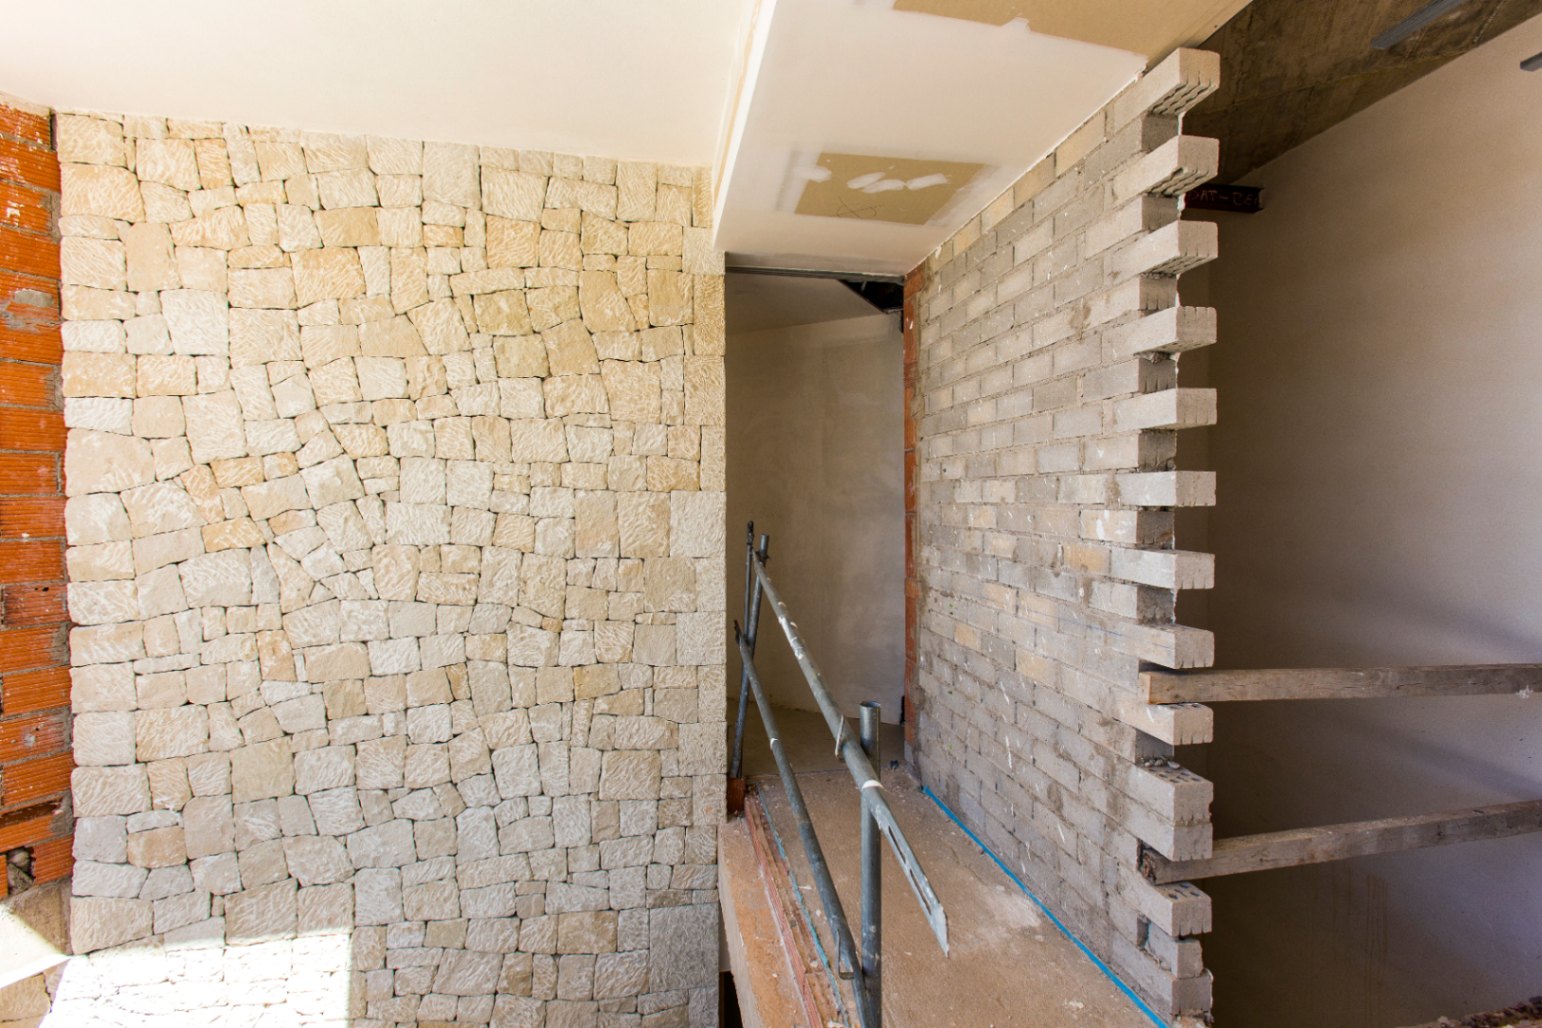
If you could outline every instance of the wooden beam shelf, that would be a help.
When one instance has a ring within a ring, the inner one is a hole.
[[[1174,862],[1147,848],[1142,857],[1142,871],[1151,882],[1159,885],[1264,870],[1308,865],[1355,857],[1514,836],[1542,830],[1542,800],[1531,800],[1426,814],[1378,819],[1215,840],[1211,857]]]
[[[1150,670],[1141,673],[1141,688],[1147,704],[1158,704],[1307,699],[1356,699],[1419,696],[1525,695],[1542,689],[1542,664],[1487,664],[1413,667],[1276,669],[1264,670],[1199,670],[1180,672]]]

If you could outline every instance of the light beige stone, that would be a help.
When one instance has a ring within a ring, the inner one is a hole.
[[[261,799],[288,795],[293,792],[293,761],[289,739],[281,737],[264,742],[236,748],[230,752],[232,795],[235,804]]]
[[[357,252],[350,248],[301,250],[292,255],[296,301],[302,307],[324,299],[347,299],[364,295],[365,288],[364,276]]]
[[[131,222],[139,221],[144,216],[144,205],[136,176],[124,168],[65,163],[61,166],[62,196],[61,215],[91,215]]]

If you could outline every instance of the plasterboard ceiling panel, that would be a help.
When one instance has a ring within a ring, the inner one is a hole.
[[[673,0],[663,4],[630,0],[238,0],[159,0],[145,4],[115,0],[58,0],[47,8],[47,34],[8,49],[0,76],[0,90],[53,106],[460,142],[701,165],[712,164],[751,0]]]
[[[757,263],[895,274],[906,272],[1134,78],[1148,62],[1140,53],[1034,32],[1018,21],[1000,27],[980,21],[894,10],[892,0],[779,0],[770,12],[755,86],[739,119],[733,165],[720,189],[717,247]]]
[[[1150,60],[1158,59],[1177,47],[1193,45],[1204,39],[1250,1],[1246,0],[1164,0],[1160,2],[1097,3],[1086,0],[893,0],[893,9],[980,22],[1000,26],[1020,18],[1036,32],[1089,42],[1140,53]]]

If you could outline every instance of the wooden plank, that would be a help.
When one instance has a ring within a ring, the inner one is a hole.
[[[1149,850],[1142,855],[1141,868],[1151,882],[1161,885],[1256,871],[1308,865],[1370,855],[1459,843],[1503,838],[1542,830],[1542,799],[1410,816],[1387,818],[1221,839],[1214,842],[1211,856],[1199,860],[1171,861]]]
[[[1248,670],[1203,670],[1178,673],[1153,670],[1141,674],[1141,687],[1147,702],[1153,704],[1305,699],[1352,699],[1409,696],[1455,696],[1521,694],[1542,690],[1542,664],[1489,664],[1367,668],[1328,668]]]

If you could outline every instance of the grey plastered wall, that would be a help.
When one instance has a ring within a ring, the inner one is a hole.
[[[1542,49],[1542,21],[1532,20],[1273,161],[1247,180],[1267,190],[1263,214],[1219,217],[1222,259],[1209,267],[1208,293],[1184,289],[1185,300],[1216,305],[1223,343],[1206,352],[1221,416],[1207,442],[1220,487],[1208,537],[1219,566],[1208,614],[1222,667],[1350,666],[1542,660],[1542,402],[1542,76],[1519,71],[1518,61]],[[1542,981],[1542,838],[1526,837],[1214,881],[1216,945],[1208,946],[1221,1025],[1395,1025],[1493,1008],[1536,994]],[[1542,701],[1493,698],[1220,705],[1207,772],[1215,783],[1217,834],[1224,835],[1542,797]]]
[[[904,657],[901,339],[896,317],[882,315],[739,333],[732,332],[732,312],[727,347],[727,405],[734,413],[728,428],[729,533],[729,618],[742,620],[743,525],[752,518],[773,537],[770,569],[843,710],[854,715],[861,701],[879,700],[886,722],[900,720]],[[767,611],[756,663],[774,703],[813,710],[814,702],[779,631]]]

